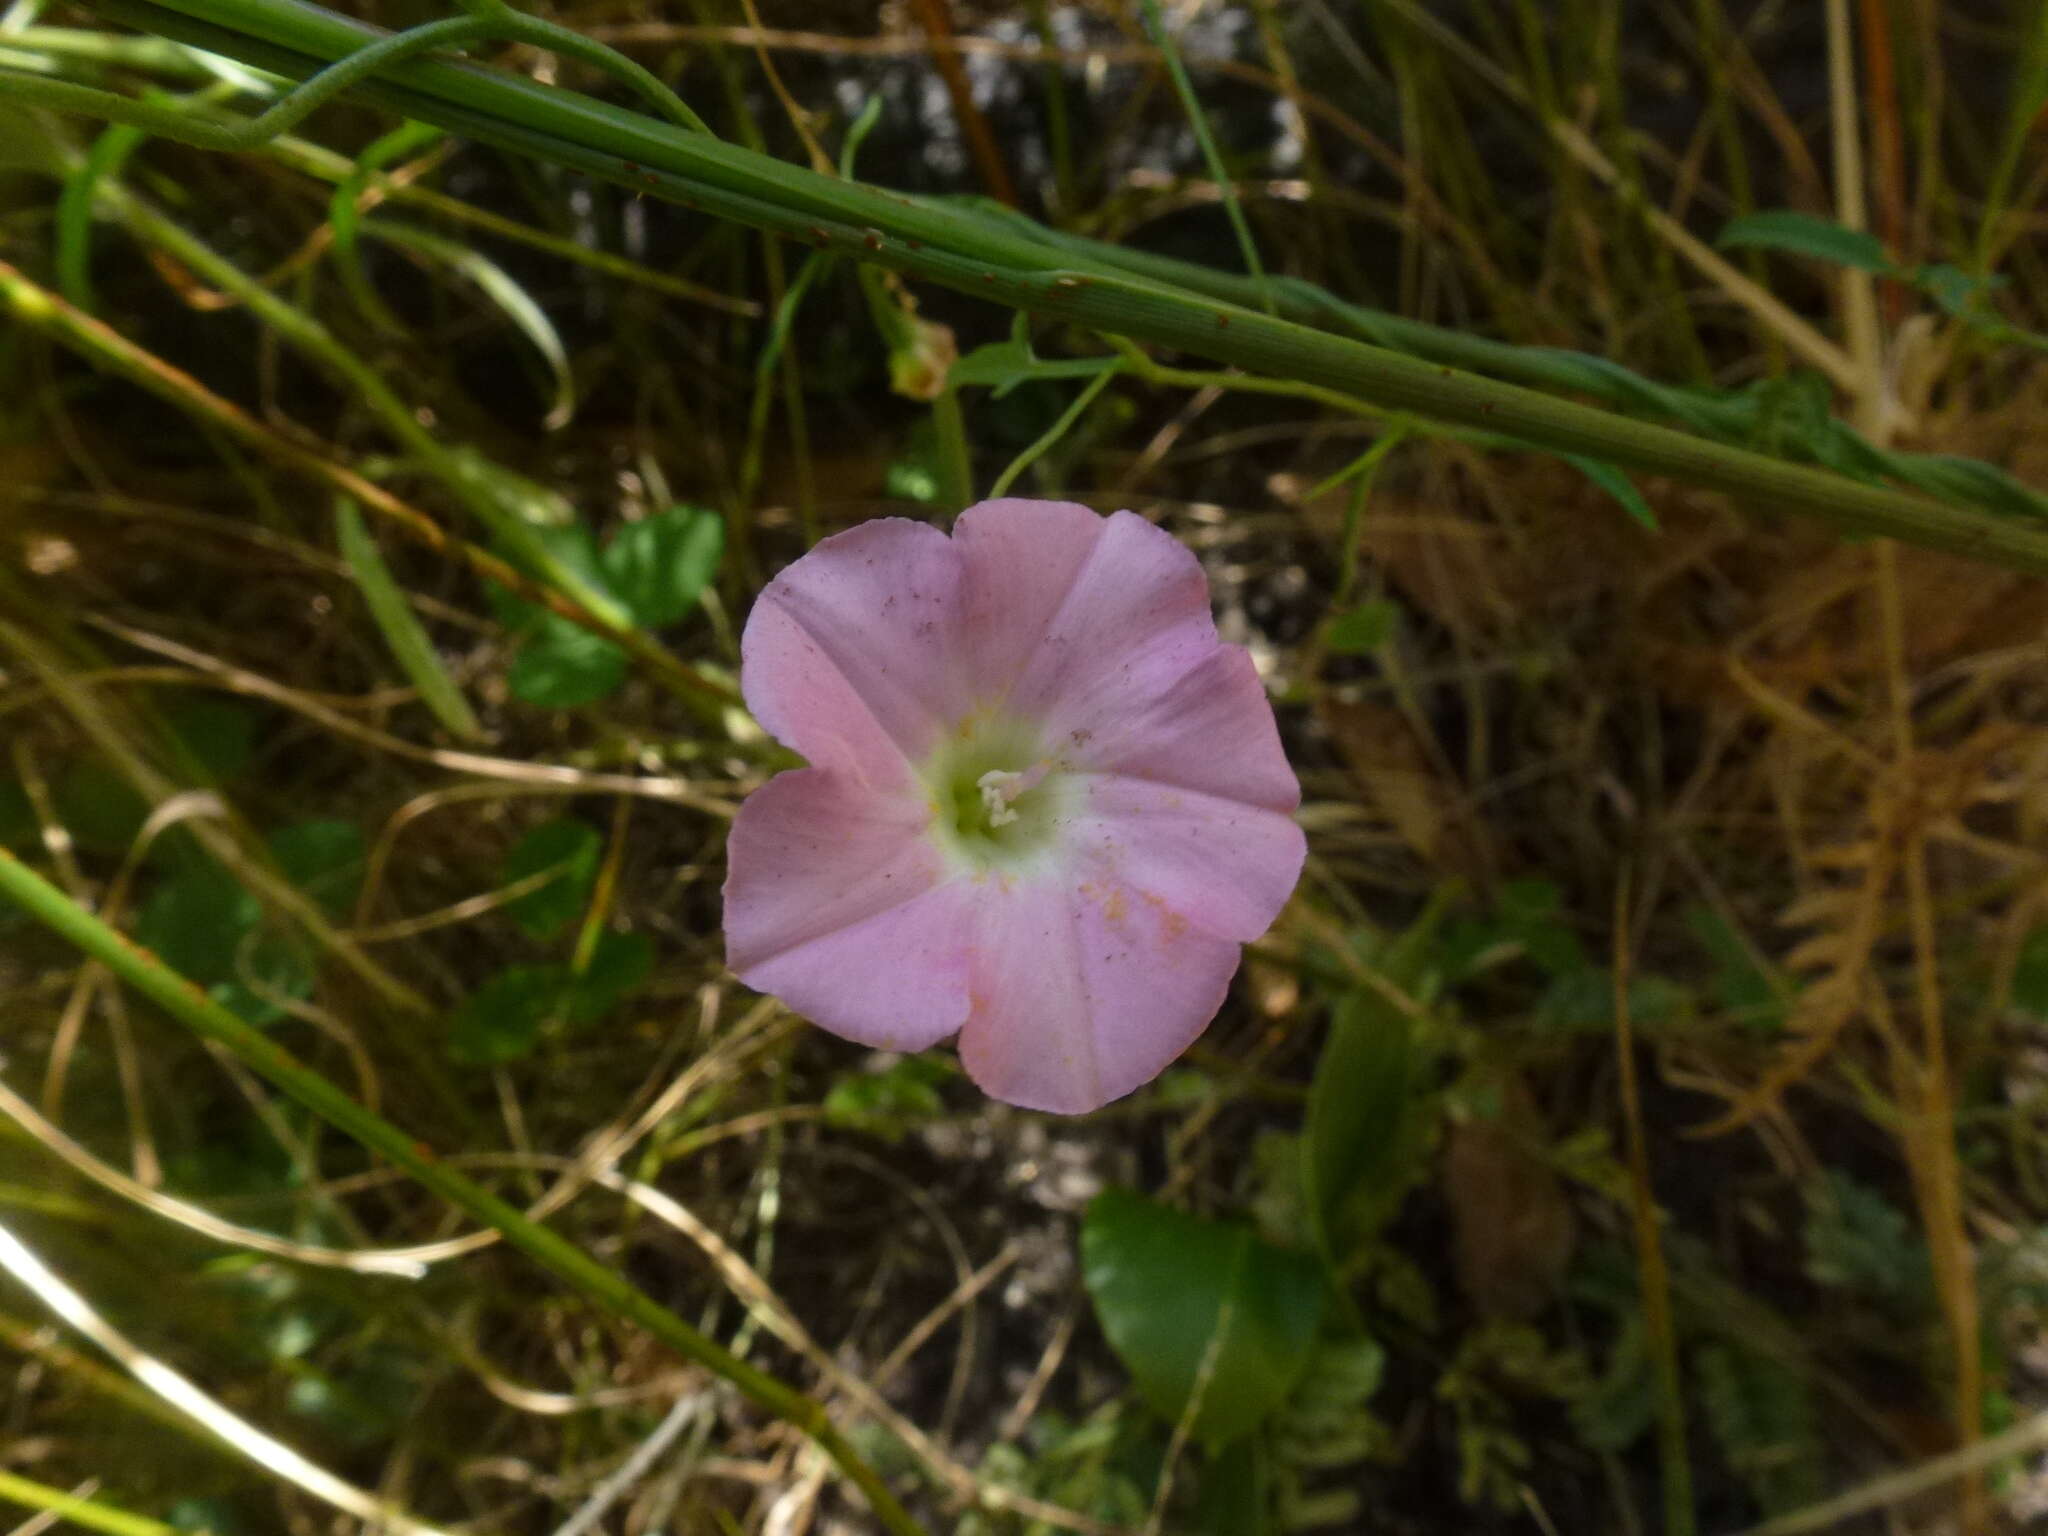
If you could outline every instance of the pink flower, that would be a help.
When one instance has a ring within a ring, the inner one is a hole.
[[[1305,840],[1291,816],[1300,794],[1249,655],[1218,640],[1199,563],[1178,541],[1128,510],[1105,518],[1076,503],[997,499],[964,511],[950,536],[908,519],[877,519],[822,542],[769,583],[750,614],[743,640],[742,691],[760,723],[813,766],[779,775],[745,801],[730,835],[725,910],[728,962],[741,979],[838,1035],[882,1050],[920,1051],[957,1032],[965,1070],[994,1098],[1066,1114],[1091,1110],[1152,1080],[1200,1034],[1222,1003],[1245,942],[1260,936],[1285,904],[1304,864]]]

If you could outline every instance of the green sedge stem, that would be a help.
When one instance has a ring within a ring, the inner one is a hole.
[[[1236,190],[1197,95],[1156,0],[1141,0],[1141,12],[1146,30],[1159,49],[1221,199],[1252,280],[1258,289],[1261,308],[1271,315],[1278,311],[1251,231]]]
[[[942,504],[953,510],[962,510],[974,500],[970,445],[957,389],[948,384],[931,402],[938,452],[939,497]]]
[[[1119,370],[1113,367],[1106,367],[1081,390],[1075,399],[1045,433],[1019,453],[998,477],[990,491],[991,498],[1003,497],[1018,477],[1067,433]]]
[[[176,1527],[13,1474],[0,1469],[0,1498],[44,1513],[54,1519],[111,1536],[181,1536]]]
[[[408,58],[358,90],[403,113],[479,140],[578,168],[725,217],[1020,308],[1351,395],[1383,411],[1409,413],[1511,438],[1547,452],[1599,459],[1626,470],[1675,478],[1732,495],[1762,510],[1815,517],[1843,531],[1885,535],[2048,575],[2048,521],[2023,514],[2044,503],[1985,465],[1901,454],[1870,461],[1870,472],[1915,477],[1928,497],[1623,416],[1259,313],[1159,281],[1143,282],[1045,238],[1025,238],[1013,222],[914,200],[808,170],[570,93],[498,72],[431,58]],[[100,10],[195,45],[282,73],[315,74],[322,60],[356,54],[376,30],[298,0],[101,0]],[[2023,515],[1986,515],[1957,504],[1988,501],[1990,491]]]

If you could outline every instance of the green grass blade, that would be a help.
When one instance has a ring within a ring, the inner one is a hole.
[[[468,702],[443,665],[436,649],[397,585],[354,503],[342,498],[336,504],[337,541],[342,554],[349,565],[369,611],[399,665],[441,725],[460,740],[481,740],[484,733]]]

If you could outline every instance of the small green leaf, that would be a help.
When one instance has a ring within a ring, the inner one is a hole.
[[[1662,531],[1657,518],[1633,482],[1617,467],[1604,461],[1579,455],[1562,455],[1564,459],[1620,504],[1632,519],[1651,532]]]
[[[512,692],[523,701],[543,708],[564,709],[586,706],[610,695],[622,684],[627,673],[628,657],[618,646],[553,614],[545,614],[539,632],[524,645],[508,671],[507,682]]]
[[[1615,1025],[1613,973],[1607,967],[1589,965],[1582,969],[1554,976],[1535,1008],[1535,1022],[1548,1030],[1606,1032]],[[1652,1029],[1682,1020],[1692,1012],[1694,1000],[1689,988],[1655,972],[1632,975],[1628,995],[1631,1024],[1640,1029]]]
[[[1389,1209],[1404,1114],[1411,1091],[1412,1059],[1410,1021],[1376,992],[1362,988],[1344,997],[1334,1012],[1311,1086],[1303,1143],[1302,1170],[1307,1213],[1318,1245],[1328,1262],[1339,1266]]]
[[[175,1502],[166,1513],[166,1523],[178,1530],[193,1533],[197,1536],[239,1536],[250,1528],[228,1500],[187,1498]]]
[[[1713,909],[1700,903],[1689,908],[1685,915],[1688,928],[1713,957],[1715,968],[1715,994],[1721,1007],[1736,1017],[1751,1034],[1768,1037],[1780,1035],[1786,1027],[1787,1004],[1734,929]]]
[[[600,935],[586,968],[572,979],[567,1002],[568,1021],[579,1026],[598,1023],[645,981],[653,966],[653,944],[647,935],[640,933],[620,933],[608,930]]]
[[[1262,1536],[1273,1528],[1266,1448],[1259,1439],[1238,1439],[1201,1470],[1193,1528],[1203,1536]]]
[[[1626,1450],[1645,1434],[1656,1419],[1656,1381],[1647,1350],[1643,1323],[1638,1315],[1625,1316],[1602,1375],[1570,1406],[1570,1417],[1581,1439],[1596,1450],[1618,1453]]]
[[[256,898],[217,865],[196,866],[159,883],[137,915],[134,939],[187,979],[206,987],[232,978],[241,942],[260,922],[263,912]]]
[[[265,927],[261,904],[230,875],[213,864],[197,864],[160,882],[137,916],[134,939],[187,979],[207,990],[212,998],[254,1025],[270,1024],[285,1015],[276,998],[302,998],[311,994],[314,978],[311,961],[295,938]]]
[[[1360,654],[1378,650],[1388,644],[1394,636],[1400,616],[1400,604],[1388,599],[1371,599],[1330,620],[1325,630],[1325,640],[1330,650],[1342,654]]]
[[[287,1012],[278,999],[302,1000],[313,993],[315,978],[312,960],[298,939],[261,923],[243,939],[234,961],[235,975],[208,988],[211,998],[253,1025],[264,1026],[283,1018]]]
[[[1153,1411],[1172,1424],[1187,1411],[1206,1361],[1210,1372],[1193,1421],[1194,1434],[1214,1449],[1255,1428],[1282,1403],[1308,1363],[1325,1297],[1322,1269],[1311,1257],[1269,1246],[1247,1226],[1205,1220],[1128,1192],[1110,1189],[1092,1201],[1084,1218],[1081,1242],[1084,1280],[1105,1334]]]
[[[534,939],[548,939],[582,915],[594,885],[602,853],[602,840],[594,830],[580,821],[564,818],[544,823],[529,831],[505,858],[500,885],[510,885],[550,871],[554,877],[509,903],[505,911]]]
[[[1955,318],[1968,320],[1976,317],[1990,291],[2001,285],[2003,279],[1973,275],[1951,264],[1937,263],[1922,266],[1913,275],[1914,284],[1945,312]]]
[[[165,722],[217,785],[227,785],[243,777],[253,757],[258,723],[256,715],[248,706],[229,699],[199,696],[182,700],[164,711]]]
[[[1851,230],[1827,220],[1788,210],[1773,210],[1738,217],[1723,226],[1715,242],[1721,249],[1758,248],[1805,256],[1839,265],[1882,274],[1894,271],[1882,242],[1873,234]]]
[[[1693,1374],[1712,1434],[1729,1465],[1749,1488],[1767,1515],[1806,1507],[1824,1493],[1824,1446],[1808,1382],[1786,1362],[1768,1353],[1712,1341],[1695,1351]]]
[[[897,457],[889,463],[885,476],[884,492],[892,499],[929,503],[938,501],[941,493],[943,465],[946,455],[940,444],[938,431],[930,414],[924,414],[913,424]]]
[[[523,966],[510,968],[493,977],[463,1003],[451,1019],[447,1050],[454,1060],[474,1066],[495,1066],[514,1061],[530,1053],[538,1042],[543,1026],[562,1000],[567,975],[559,966]]]
[[[828,1124],[863,1131],[894,1143],[919,1122],[933,1118],[944,1110],[939,1088],[952,1073],[940,1059],[928,1054],[904,1055],[880,1072],[856,1070],[842,1074],[827,1091],[822,1105]]]
[[[320,903],[331,915],[344,915],[354,904],[365,872],[367,853],[363,834],[354,823],[337,820],[317,820],[287,826],[272,833],[267,842],[285,877]]]
[[[1920,1317],[1933,1306],[1933,1273],[1927,1249],[1908,1218],[1882,1194],[1839,1170],[1827,1169],[1806,1186],[1807,1221],[1805,1230],[1807,1274],[1817,1285],[1889,1304],[1904,1315]]]
[[[1531,960],[1555,977],[1585,970],[1587,962],[1577,935],[1559,916],[1562,906],[1561,893],[1553,883],[1533,878],[1509,881],[1501,891],[1498,904],[1498,919],[1503,935],[1519,945]]]
[[[122,854],[130,848],[150,813],[146,800],[110,765],[96,756],[77,758],[59,777],[52,796],[58,818],[75,842],[92,852]]]
[[[689,613],[716,574],[723,551],[725,524],[716,513],[695,507],[675,506],[620,529],[600,558],[606,583],[644,627],[659,628],[676,622]]]
[[[953,363],[948,378],[953,387],[993,386],[998,399],[1023,382],[1094,377],[1122,366],[1114,356],[1058,360],[1040,360],[1025,339],[1013,339],[1009,342],[984,344]]]
[[[605,586],[596,540],[588,529],[572,521],[546,521],[554,512],[550,506],[527,499],[528,525],[525,531],[544,559],[584,584],[603,590]],[[500,622],[516,634],[533,634],[557,616],[492,582],[486,586],[487,597]],[[457,461],[466,478],[489,490],[494,496],[513,497],[526,482],[473,455]],[[547,584],[546,574],[532,570],[528,553],[499,541],[499,549],[541,583]],[[559,511],[562,518],[570,518],[574,515],[564,502]],[[533,486],[533,496],[553,496],[542,487]]]

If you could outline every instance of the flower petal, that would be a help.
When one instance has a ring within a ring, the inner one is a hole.
[[[1094,883],[1107,889],[1120,886],[1214,936],[1242,943],[1258,938],[1270,927],[1296,886],[1305,860],[1306,838],[1292,818],[1276,810],[1139,778],[1098,777],[1087,780],[1087,810],[1067,830]]]
[[[1044,722],[1052,746],[1073,729],[1086,731],[1165,690],[1215,649],[1217,642],[1204,574],[1192,553],[1167,533],[1127,510],[1101,519],[1072,504],[995,502],[963,512],[956,535],[968,573],[969,610],[986,647],[975,652],[976,679],[985,685],[1009,678],[1000,705],[1011,716]]]
[[[976,920],[972,882],[952,879],[926,830],[928,811],[913,803],[876,797],[840,771],[813,769],[780,774],[744,801],[729,836],[724,919],[728,964],[747,986],[772,995],[830,1032],[880,1049],[925,1049],[958,1029],[968,1014],[969,960]]]
[[[1124,713],[1099,722],[1077,743],[1070,732],[1065,746],[1078,769],[1155,781],[1289,814],[1300,804],[1300,787],[1281,742],[1271,706],[1248,653],[1235,645],[1220,645],[1195,667]]]
[[[872,782],[901,776],[903,760],[921,761],[964,706],[955,630],[960,601],[962,563],[950,539],[938,530],[903,518],[873,520],[823,541],[780,573],[764,588],[749,616],[742,642],[742,687],[749,707],[769,732],[817,765],[854,767]]]
[[[1196,927],[1162,904],[1120,885],[1074,884],[1051,876],[1006,885],[983,884],[971,1012],[960,1036],[960,1056],[971,1078],[992,1096],[1023,1107],[1059,1113],[1082,1113],[1129,1093],[1155,1077],[1198,1037],[1220,1006],[1239,962],[1240,946]]]
[[[984,703],[994,703],[1013,688],[1025,663],[1034,655],[1108,526],[1105,517],[1078,503],[1007,498],[981,502],[963,511],[955,522],[952,537],[965,571],[962,635],[969,668]]]

